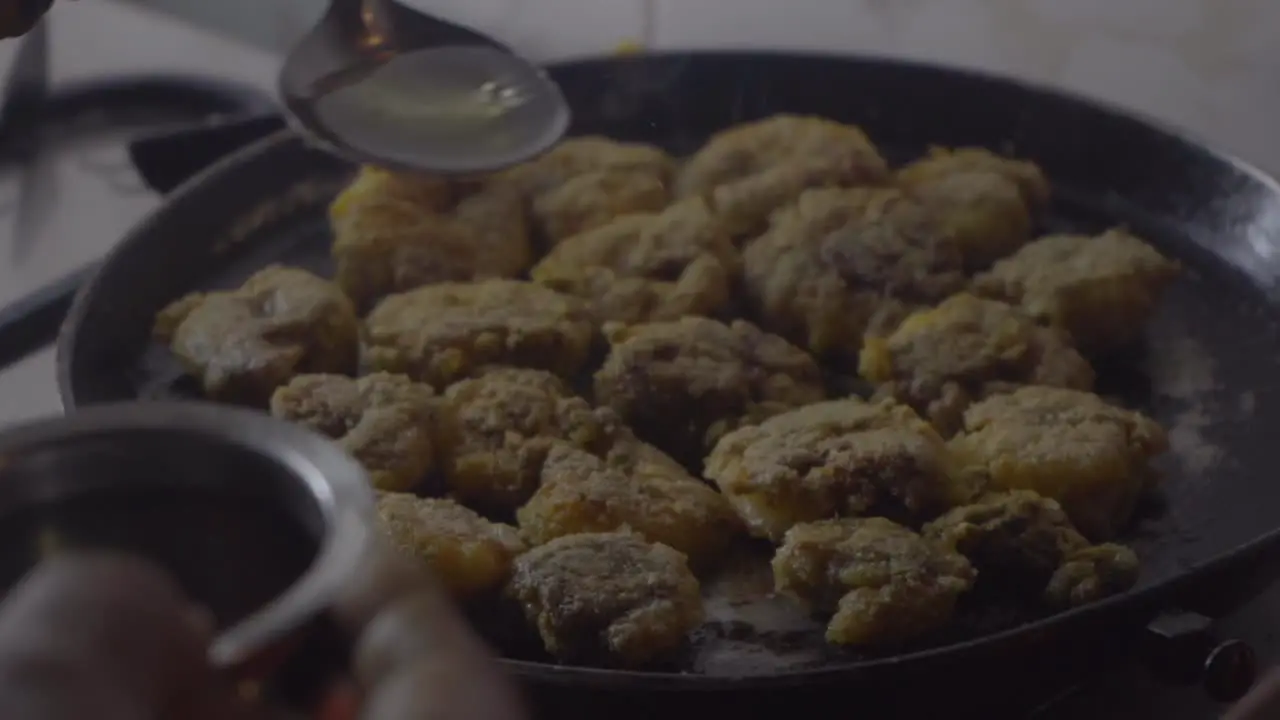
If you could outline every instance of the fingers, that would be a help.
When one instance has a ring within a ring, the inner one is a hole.
[[[47,11],[53,0],[0,0],[0,37],[14,37],[27,33]]]
[[[1235,705],[1223,716],[1223,720],[1261,720],[1280,717],[1280,670],[1273,669],[1241,700]]]
[[[106,556],[65,556],[43,563],[0,604],[0,716],[55,720],[85,717],[149,717],[204,683],[208,672],[204,653],[212,627],[194,611],[171,580],[140,561]]]
[[[361,716],[366,720],[399,720],[405,718],[467,718],[471,720],[522,720],[525,716],[514,685],[497,666],[484,644],[476,637],[449,597],[427,574],[421,564],[383,548],[364,567],[364,576],[348,585],[353,589],[338,603],[339,621],[356,632],[353,671],[365,694]]]

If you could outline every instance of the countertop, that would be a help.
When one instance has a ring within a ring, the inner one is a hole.
[[[416,0],[410,2],[488,30],[531,56],[548,59],[604,52],[627,40],[657,48],[756,47],[867,52],[939,60],[1063,86],[1159,118],[1264,167],[1280,171],[1280,143],[1273,138],[1280,125],[1280,5],[1276,0],[787,0]],[[302,32],[323,8],[324,0],[130,0],[130,4],[99,0],[57,0],[51,15],[54,83],[129,72],[174,72],[213,75],[270,90],[281,49]],[[0,224],[0,302],[5,302],[104,253],[130,225],[159,201],[149,192],[125,198],[85,177],[75,156],[50,158],[60,211],[46,221],[27,255],[17,257],[8,223]],[[1218,711],[1192,691],[1162,692],[1140,678],[1115,678],[1120,691],[1086,697],[1082,717],[1208,718]],[[52,379],[52,351],[45,351],[0,374],[0,423],[61,411]],[[1278,656],[1273,627],[1280,627],[1280,592],[1273,591],[1224,625],[1226,632],[1241,631],[1267,659]],[[185,14],[223,10],[221,21],[249,44],[214,35],[134,4],[160,4]],[[8,63],[14,43],[0,43],[0,66]],[[0,194],[11,191],[12,179],[0,174]]]

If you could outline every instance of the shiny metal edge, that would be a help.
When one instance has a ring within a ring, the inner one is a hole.
[[[316,500],[326,527],[316,556],[307,571],[277,598],[249,616],[218,634],[209,650],[210,661],[221,668],[239,665],[327,609],[371,549],[374,497],[367,475],[361,466],[328,439],[259,412],[203,402],[180,403],[152,402],[100,405],[87,408],[70,415],[28,422],[0,432],[0,455],[70,437],[155,428],[206,433],[275,458],[296,473]]]

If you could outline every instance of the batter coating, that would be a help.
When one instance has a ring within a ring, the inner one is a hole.
[[[619,531],[628,528],[652,542],[659,542],[686,554],[695,566],[706,567],[719,557],[741,530],[740,523],[724,497],[674,463],[637,463],[628,468],[608,464],[605,460],[567,445],[560,445],[551,450],[542,468],[540,488],[516,514],[522,534],[533,544],[540,545],[565,535]]]
[[[743,320],[728,325],[703,317],[686,317],[677,321],[605,327],[611,350],[602,367],[593,376],[596,402],[611,407],[642,439],[651,442],[688,466],[697,466],[706,452],[724,434],[737,427],[756,423],[783,411],[823,399],[824,391],[820,369],[805,352]]]
[[[362,175],[337,198],[329,210],[334,239],[331,251],[336,264],[336,281],[361,309],[367,309],[381,297],[434,283],[518,276],[533,262],[523,197],[511,188],[495,186],[472,192],[459,184],[440,202],[429,204],[407,201],[402,193],[375,194],[386,190],[384,184],[370,184]]]
[[[854,398],[812,404],[769,418],[757,426],[741,428],[723,437],[708,457],[704,474],[718,485],[753,535],[779,541],[795,524],[837,517],[885,515],[911,521],[924,520],[973,497],[974,490],[953,479],[943,438],[909,408],[890,401],[870,404]]]
[[[924,528],[923,536],[954,547],[971,561],[983,577],[1018,586],[1043,597],[1054,609],[1077,606],[1126,590],[1137,580],[1137,560],[1131,549],[1111,544],[1092,546],[1079,532],[1057,502],[1027,489],[987,494],[973,504],[951,510]]]
[[[602,225],[623,214],[659,211],[671,201],[670,184],[675,168],[674,160],[660,149],[643,144],[618,142],[607,138],[589,136],[567,139],[539,158],[500,174],[494,182],[513,187],[530,200],[534,222],[547,244],[553,245],[566,238]]]
[[[396,546],[408,553],[424,560],[445,586],[458,596],[467,596],[495,589],[503,585],[510,576],[514,559],[526,548],[516,529],[508,525],[492,522],[450,499],[424,498],[404,493],[381,493],[378,498],[378,510],[382,528]]]
[[[1113,406],[1092,393],[1048,387],[1027,387],[977,403],[964,413],[964,430],[948,443],[962,472],[980,477],[994,489],[1028,489],[1058,501],[1081,533],[1095,541],[1112,538],[1128,521],[1140,494],[1155,479],[1149,461],[1169,447],[1166,432],[1154,421],[1142,414]]]
[[[1078,346],[1092,353],[1103,353],[1128,347],[1138,340],[1163,291],[1179,274],[1179,264],[1165,257],[1140,239],[1120,229],[1114,229],[1097,236],[1051,235],[1031,243],[974,280],[975,292],[1017,304],[1031,317],[1061,327],[1072,336]]]
[[[897,645],[942,628],[952,619],[957,599],[971,588],[977,574],[964,556],[884,518],[827,520],[801,524],[788,531],[772,562],[776,589],[799,599],[817,613],[832,614],[826,633],[827,642],[847,646],[878,647]]]
[[[1129,548],[1118,544],[1106,543],[1081,549],[1072,554],[1054,574],[1045,590],[1044,599],[1054,609],[1066,609],[1091,603],[1106,597],[1127,591],[1136,584],[1140,570],[1138,556]]]
[[[859,128],[819,117],[782,114],[762,120],[741,124],[715,134],[683,167],[677,180],[677,197],[703,196],[710,198],[712,205],[735,236],[751,236],[763,229],[771,212],[796,198],[805,189],[814,187],[879,183],[888,178],[888,167],[873,144]]]
[[[275,391],[270,400],[270,412],[276,417],[303,425],[333,439],[364,466],[374,486],[380,490],[403,491],[413,489],[434,468],[436,459],[437,400],[431,386],[414,382],[402,375],[375,373],[356,379],[341,375],[323,374],[300,375]]]
[[[632,532],[567,535],[535,548],[517,558],[507,593],[520,603],[529,622],[535,626],[548,652],[561,660],[633,668],[649,664],[682,647],[688,633],[700,625],[704,616],[699,584],[681,553],[667,546],[648,542]]]
[[[899,169],[896,174],[896,181],[902,187],[915,188],[927,185],[949,176],[974,172],[987,172],[999,175],[1015,183],[1026,204],[1033,209],[1040,209],[1048,203],[1050,195],[1050,186],[1043,172],[1034,163],[1003,156],[981,147],[962,147],[956,148],[932,147],[925,156]]]
[[[586,299],[599,321],[637,322],[671,320],[688,315],[717,315],[726,310],[732,299],[732,289],[741,261],[730,237],[704,200],[696,198],[675,204],[660,213],[625,215],[593,230],[570,237],[559,244],[530,272],[533,280],[561,292]]]
[[[597,455],[607,453],[621,424],[610,410],[593,408],[583,399],[575,396],[558,377],[544,371],[512,368],[492,368],[473,379],[464,380],[449,387],[445,394],[446,412],[441,434],[446,456],[444,472],[447,483],[460,498],[495,508],[513,509],[527,500],[538,487],[542,465],[552,447],[561,442]]]
[[[423,212],[442,212],[454,202],[455,186],[448,180],[437,176],[397,172],[366,165],[361,167],[351,181],[335,198],[329,208],[330,221],[336,228],[349,219],[359,218],[364,204],[378,204],[388,201],[412,206]]]
[[[745,291],[765,327],[804,346],[818,356],[843,360],[856,358],[865,332],[893,326],[912,308],[936,303],[964,288],[963,259],[957,246],[943,234],[921,204],[894,189],[827,188],[805,191],[794,204],[776,212],[767,233],[750,244],[744,253]]]
[[[365,320],[365,360],[372,369],[403,373],[440,389],[485,365],[496,364],[543,369],[567,378],[577,372],[588,359],[594,333],[590,315],[582,301],[532,283],[512,280],[490,280],[472,283],[442,283],[391,296],[379,303]]]
[[[166,342],[188,373],[200,379],[205,395],[210,399],[265,407],[273,391],[298,373],[353,373],[357,365],[359,322],[350,300],[334,284],[303,270],[273,264],[254,274],[239,289],[187,295],[166,307],[158,314],[154,331],[157,338]]]
[[[1016,250],[1030,239],[1034,214],[1046,204],[1050,187],[1041,170],[1032,163],[1004,158],[978,147],[950,150],[935,148],[927,156],[900,169],[897,174],[897,183],[928,208],[947,234],[960,246],[968,270],[979,269]]]
[[[960,428],[962,412],[973,402],[1021,385],[1040,385],[1090,390],[1094,381],[1093,369],[1058,330],[1038,326],[1032,319],[1010,305],[963,294],[953,296],[935,308],[915,312],[887,337],[867,336],[860,361],[860,375],[877,385],[877,397],[894,397],[912,406],[933,423],[945,437]]]

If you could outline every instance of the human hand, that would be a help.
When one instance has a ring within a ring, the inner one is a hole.
[[[1272,720],[1280,717],[1280,669],[1273,669],[1263,677],[1261,681],[1241,700],[1223,715],[1223,720]]]
[[[52,4],[52,0],[0,0],[0,37],[13,37],[27,33],[47,11]]]
[[[42,565],[0,604],[0,717],[20,717],[26,720],[138,720],[254,720],[267,717],[267,709],[248,703],[207,663],[206,652],[213,631],[206,615],[185,598],[171,580],[143,562],[120,557],[67,555]],[[524,720],[516,692],[450,602],[417,565],[382,550],[362,567],[363,577],[354,579],[334,612],[341,625],[352,633],[355,648],[351,686],[331,703],[330,716],[379,720],[447,717],[471,720]]]

